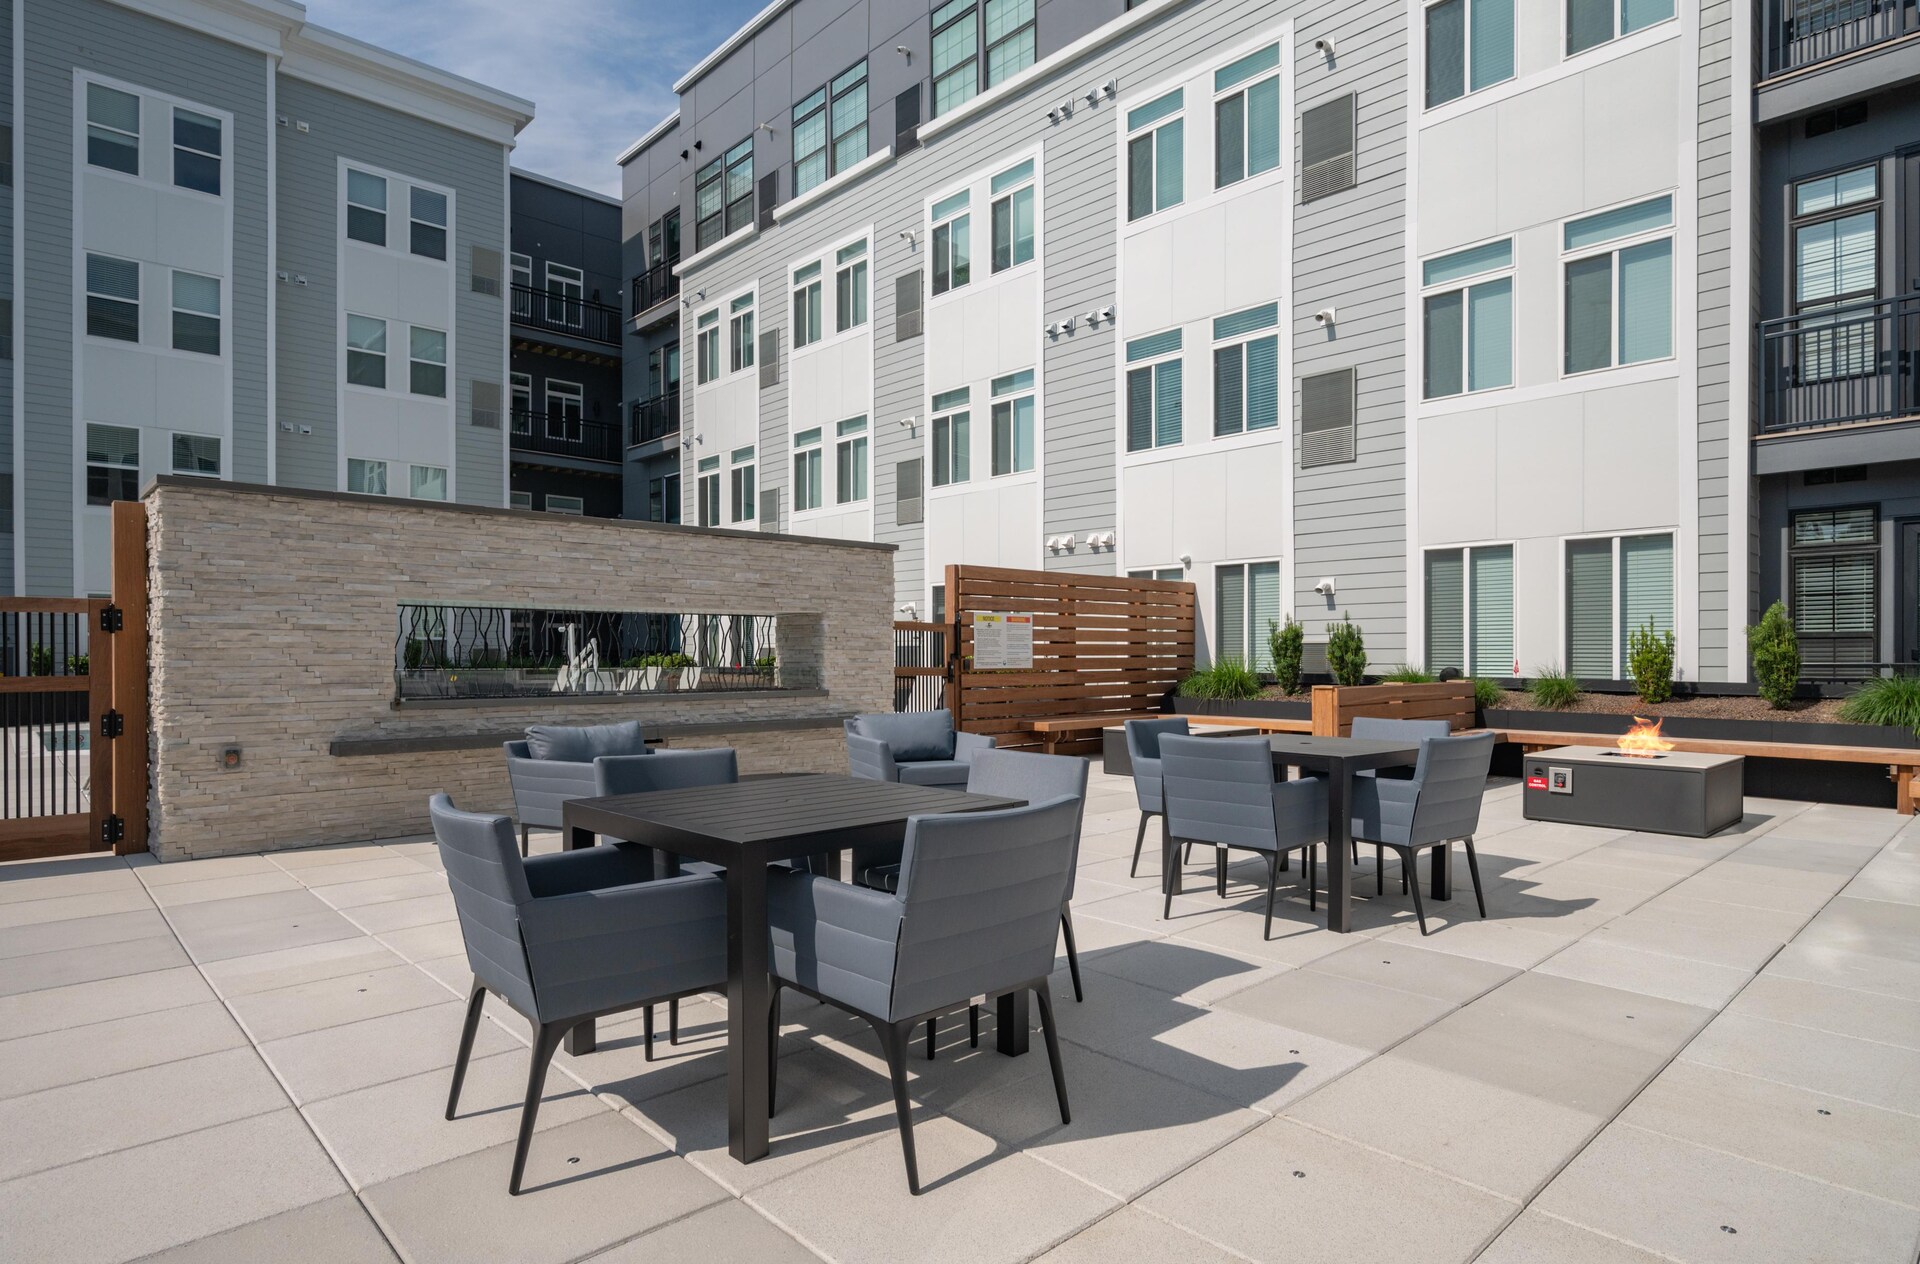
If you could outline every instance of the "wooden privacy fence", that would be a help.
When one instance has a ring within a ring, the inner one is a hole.
[[[1312,734],[1323,736],[1349,736],[1353,721],[1357,717],[1405,719],[1445,719],[1453,730],[1472,728],[1478,722],[1472,682],[1464,679],[1430,684],[1386,684],[1367,686],[1314,686],[1311,695]]]
[[[1003,747],[1042,744],[1036,722],[1050,725],[1044,744],[1051,750],[1087,750],[1099,744],[1100,728],[1161,709],[1168,695],[1193,668],[1195,649],[1195,598],[1191,583],[964,565],[945,568],[952,641],[946,697],[960,730],[994,736]],[[1031,666],[993,670],[976,668],[974,615],[981,613],[1028,613],[1033,616]]]

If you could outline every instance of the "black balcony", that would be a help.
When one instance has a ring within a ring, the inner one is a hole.
[[[528,285],[514,284],[511,296],[511,319],[514,324],[548,333],[595,342],[618,345],[621,315],[618,308],[590,300],[540,290]]]
[[[680,406],[677,391],[643,400],[632,401],[629,410],[629,444],[638,445],[661,439],[678,431],[680,427]]]
[[[1772,77],[1829,61],[1920,31],[1920,5],[1914,0],[1765,0],[1764,77]]]
[[[1763,435],[1787,433],[1821,427],[1920,417],[1915,378],[1915,353],[1920,347],[1920,292],[1889,299],[1851,304],[1762,322],[1757,326],[1758,430]]]
[[[667,259],[653,265],[632,278],[631,310],[638,330],[648,327],[649,323],[641,319],[650,311],[677,296],[680,290],[680,279],[674,270],[678,259]],[[668,316],[675,314],[669,309]]]
[[[618,463],[624,459],[619,425],[584,419],[577,415],[558,411],[543,412],[515,409],[512,414],[511,447],[516,450],[597,461]]]

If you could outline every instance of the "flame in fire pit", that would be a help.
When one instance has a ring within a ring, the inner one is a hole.
[[[1629,731],[1618,739],[1617,746],[1622,754],[1637,757],[1651,757],[1674,748],[1674,744],[1661,736],[1661,720],[1649,720],[1635,716],[1635,723]]]

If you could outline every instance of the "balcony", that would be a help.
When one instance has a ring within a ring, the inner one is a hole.
[[[1920,0],[1764,0],[1762,70],[1758,87],[1756,121],[1765,124],[1805,114],[1920,79]]]
[[[1755,471],[1762,474],[1920,457],[1920,390],[1916,386],[1916,350],[1920,350],[1920,292],[1894,298],[1858,303],[1761,322],[1756,328],[1756,438],[1761,440]]]
[[[629,409],[629,425],[628,444],[639,445],[655,441],[677,432],[680,427],[680,406],[678,393],[674,392],[632,402]]]
[[[680,291],[680,279],[674,270],[678,259],[667,259],[653,265],[633,278],[631,302],[634,333],[641,333],[665,323],[677,316],[677,308],[670,304]]]
[[[528,285],[514,284],[511,295],[511,320],[516,325],[568,338],[613,345],[618,345],[621,315],[618,308],[590,300],[540,290]]]
[[[618,463],[624,459],[618,424],[583,419],[577,415],[558,411],[547,412],[515,409],[512,414],[511,446],[515,451],[539,453],[582,460]]]

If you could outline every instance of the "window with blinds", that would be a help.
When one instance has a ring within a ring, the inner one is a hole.
[[[1277,303],[1214,319],[1214,432],[1217,437],[1276,427],[1279,421],[1278,336],[1272,332],[1278,325]]]
[[[1871,372],[1877,362],[1878,324],[1856,309],[1840,316],[1840,311],[1877,298],[1879,277],[1877,168],[1871,165],[1796,184],[1794,193],[1793,276],[1795,311],[1801,315],[1797,367],[1803,383]]]
[[[1183,435],[1182,364],[1180,357],[1184,333],[1178,328],[1127,342],[1126,406],[1127,448],[1130,453],[1180,444]]]
[[[1426,7],[1425,51],[1426,55],[1426,106],[1430,108],[1513,77],[1515,62],[1514,0],[1441,0]]]
[[[1620,643],[1624,651],[1632,631],[1651,625],[1656,636],[1674,630],[1673,537],[1664,534],[1622,538],[1620,545]]]
[[[1515,672],[1514,643],[1513,559],[1511,546],[1474,547],[1470,552],[1470,656],[1468,670],[1475,676],[1503,676]]]
[[[1566,222],[1563,229],[1564,275],[1564,371],[1569,374],[1669,357],[1673,354],[1673,198],[1667,195]]]
[[[1569,540],[1566,545],[1566,671],[1579,678],[1608,679],[1614,678],[1613,575],[1613,541],[1609,539]]]
[[[1879,564],[1877,511],[1871,506],[1802,511],[1792,516],[1790,566],[1790,607],[1806,665],[1811,670],[1872,663],[1878,660],[1877,583]]]
[[[1465,624],[1464,555],[1462,549],[1429,551],[1426,556],[1426,645],[1425,670],[1435,673],[1447,668],[1465,671]]]
[[[1272,664],[1267,630],[1280,619],[1279,562],[1269,561],[1216,566],[1215,662],[1236,661],[1259,673],[1272,673]]]

